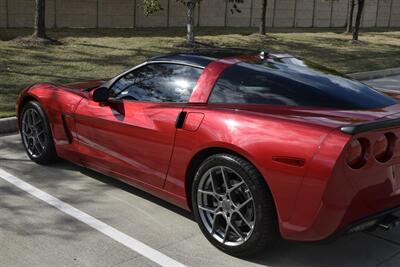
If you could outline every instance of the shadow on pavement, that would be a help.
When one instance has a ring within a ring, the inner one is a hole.
[[[89,169],[78,167],[83,175],[85,175],[95,179],[103,183],[120,189],[135,195],[139,197],[154,203],[162,207],[174,212],[191,220],[194,221],[194,217],[191,213],[176,206],[167,202],[148,193],[132,186],[119,180],[113,178],[94,171]]]

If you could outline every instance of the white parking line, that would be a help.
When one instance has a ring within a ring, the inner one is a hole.
[[[52,206],[82,222],[102,233],[152,261],[162,266],[175,267],[183,267],[184,265],[165,255],[158,251],[135,239],[110,226],[86,213],[81,211],[53,196],[39,189],[16,177],[4,170],[0,168],[0,178],[14,185],[24,191],[47,203]]]

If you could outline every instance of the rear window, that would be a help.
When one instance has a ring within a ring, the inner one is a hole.
[[[317,65],[308,63],[297,59],[279,61],[268,61],[257,63],[241,63],[233,66],[225,70],[216,83],[208,103],[256,104],[300,106],[332,108],[339,109],[369,109],[380,108],[391,105],[396,104],[393,99],[376,91],[357,81],[336,75]]]

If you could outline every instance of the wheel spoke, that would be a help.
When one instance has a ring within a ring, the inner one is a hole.
[[[46,132],[43,130],[39,130],[41,131],[38,131],[37,135],[38,137]]]
[[[233,192],[234,191],[244,184],[244,181],[242,181],[237,183],[235,185],[229,189],[229,193]]]
[[[212,171],[209,172],[209,178],[210,176],[212,191],[215,193],[213,194],[217,194],[214,181],[214,178],[212,174]]]
[[[213,210],[213,209],[206,207],[204,207],[200,205],[198,205],[198,208],[209,213],[214,214],[216,213],[216,209]]]
[[[23,121],[24,120],[27,127],[29,128],[30,127],[30,123],[29,122],[30,118],[29,111],[27,111],[24,115]]]
[[[239,210],[245,206],[253,200],[253,198],[251,197],[249,198],[243,202],[243,203],[238,206],[237,206],[236,210]]]
[[[26,119],[22,121],[22,129],[26,131],[29,127],[28,126],[25,120],[26,120]]]
[[[223,180],[223,181],[225,188],[225,192],[228,193],[229,191],[228,183],[227,178],[225,174],[224,169],[225,168],[221,167],[221,172]]]
[[[212,190],[216,199],[218,199],[218,198],[223,196],[217,192],[216,187],[217,184],[216,183],[215,178],[212,173],[212,171],[210,171],[209,176],[211,183]]]
[[[223,242],[221,243],[225,243],[226,242],[229,230],[230,225],[227,221],[227,224],[225,228],[223,239]]]
[[[254,224],[253,222],[251,223],[247,220],[241,212],[239,209],[238,211],[235,212],[241,217],[241,218],[244,223],[251,229],[253,228]]]
[[[217,226],[216,224],[217,216],[221,215],[220,213],[216,213],[213,218],[212,223],[212,227],[211,232],[212,236],[214,234],[216,230],[216,226]]]
[[[32,111],[31,115],[32,117],[32,126],[35,126],[36,124],[36,117],[35,119],[36,115],[35,112]]]
[[[40,154],[43,149],[41,146],[40,148],[35,140],[34,143],[34,147],[35,147],[38,154]]]
[[[35,147],[35,143],[34,139],[31,139],[30,142],[30,150],[32,151],[32,155],[35,155],[35,151],[38,152],[36,146]]]
[[[245,237],[236,227],[232,222],[230,225],[233,230],[242,240],[246,238]]]
[[[45,147],[45,146],[42,141],[42,139],[41,141],[39,135],[36,139],[37,141],[40,145],[42,149],[42,151]]]
[[[42,122],[42,120],[40,116],[38,114],[37,119],[36,121],[35,119],[34,126],[40,125]]]
[[[34,143],[33,139],[29,138],[27,140],[28,145],[28,149],[32,150],[32,153],[34,148]]]
[[[205,195],[209,195],[215,197],[215,192],[203,190],[200,190],[199,188],[198,192]]]
[[[25,135],[25,137],[29,137],[30,135],[25,131],[27,130],[23,129],[22,130],[23,135]]]
[[[30,121],[30,126],[33,126],[34,125],[33,110],[30,110],[29,115],[30,120],[29,123]]]

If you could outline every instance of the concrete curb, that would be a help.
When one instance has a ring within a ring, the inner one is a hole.
[[[6,118],[0,119],[0,134],[10,133],[18,131],[17,130],[17,118],[15,117],[8,117],[10,118]]]
[[[400,68],[390,68],[392,69],[388,69],[373,71],[364,72],[348,74],[348,76],[358,80],[368,80],[380,78],[397,75],[400,74]]]

